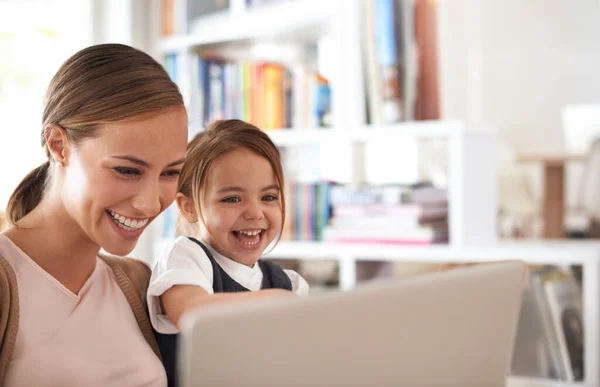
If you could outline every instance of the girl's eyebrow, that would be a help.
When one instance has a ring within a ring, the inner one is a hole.
[[[236,192],[243,192],[246,190],[240,187],[232,186],[230,187],[225,187],[218,190],[217,193]]]
[[[217,193],[222,194],[220,193],[233,192],[244,192],[247,190],[243,188],[235,186],[231,186],[229,187],[225,187],[218,190]],[[260,190],[263,191],[275,190],[279,191],[279,189],[278,185],[273,184],[275,185],[270,185],[263,188]]]
[[[279,186],[277,185],[272,185],[265,187],[260,191],[264,191],[275,190],[279,191]]]

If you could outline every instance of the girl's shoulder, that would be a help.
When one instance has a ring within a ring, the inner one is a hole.
[[[308,295],[309,290],[309,286],[307,282],[300,274],[293,270],[284,269],[285,274],[288,276],[292,284],[292,290],[295,294],[303,296]]]
[[[202,266],[211,265],[210,260],[205,250],[194,241],[186,236],[178,236],[163,247],[158,254],[155,266],[156,269],[162,267],[165,269],[174,265],[184,267],[187,265],[193,264]]]
[[[167,257],[175,255],[180,256],[178,255],[193,256],[199,255],[203,256],[206,255],[202,248],[195,242],[187,236],[178,236],[167,243],[162,247],[159,253],[159,259],[162,257]]]

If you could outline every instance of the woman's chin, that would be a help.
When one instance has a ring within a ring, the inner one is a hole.
[[[111,255],[122,256],[126,256],[131,253],[134,249],[135,247],[135,243],[122,243],[118,244],[109,244],[102,246],[102,250],[107,253]]]

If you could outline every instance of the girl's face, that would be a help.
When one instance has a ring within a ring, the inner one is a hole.
[[[274,240],[282,228],[282,209],[280,199],[281,192],[274,172],[268,160],[247,149],[241,148],[227,153],[214,160],[208,173],[201,208],[206,227],[202,232],[202,237],[221,254],[235,261],[248,266],[253,266],[262,255],[267,246]]]
[[[62,171],[61,200],[67,212],[75,221],[90,240],[111,254],[126,255],[133,250],[139,237],[151,221],[172,203],[175,197],[179,174],[185,155],[187,140],[187,116],[184,108],[174,108],[158,114],[142,117],[137,120],[107,124],[102,126],[97,137],[84,140],[74,149]]]

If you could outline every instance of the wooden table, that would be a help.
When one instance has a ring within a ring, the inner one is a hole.
[[[522,154],[517,157],[517,160],[522,163],[538,163],[542,165],[544,169],[544,189],[543,193],[544,197],[543,210],[544,227],[543,236],[546,238],[561,238],[565,237],[564,228],[565,190],[564,184],[565,178],[565,165],[570,162],[583,162],[587,157],[583,154],[551,153],[532,153],[530,154]]]

